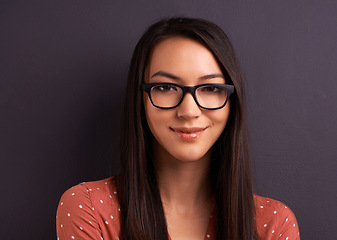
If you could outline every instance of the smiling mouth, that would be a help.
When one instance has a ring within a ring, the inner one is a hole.
[[[192,141],[198,139],[200,136],[207,128],[169,128],[173,131],[183,140],[188,141]]]

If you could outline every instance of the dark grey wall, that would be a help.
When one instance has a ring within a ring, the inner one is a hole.
[[[254,159],[257,193],[277,199],[289,205],[296,215],[299,222],[302,239],[336,239],[337,199],[337,126],[337,83],[337,1],[271,1],[267,0],[231,1],[180,0],[164,1],[69,0],[65,1],[47,0],[31,1],[1,1],[0,11],[0,130],[1,190],[1,210],[0,239],[55,239],[55,213],[59,198],[66,189],[80,182],[107,177],[118,172],[116,159],[121,99],[131,55],[134,47],[141,34],[150,23],[164,16],[180,15],[206,18],[219,24],[228,34],[238,54],[246,82],[247,106],[252,152]]]

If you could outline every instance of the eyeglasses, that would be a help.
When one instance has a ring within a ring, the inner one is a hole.
[[[223,108],[226,104],[231,94],[234,93],[234,86],[225,84],[202,84],[194,86],[183,86],[173,83],[148,83],[146,84],[142,84],[141,88],[148,94],[151,102],[155,107],[163,109],[171,109],[176,107],[180,105],[186,93],[190,92],[198,106],[204,109],[213,110]]]

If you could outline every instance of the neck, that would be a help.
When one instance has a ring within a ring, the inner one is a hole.
[[[209,208],[212,194],[211,190],[209,173],[210,157],[210,151],[201,159],[196,161],[186,162],[176,159],[169,154],[154,153],[154,158],[157,174],[158,184],[163,204],[164,210],[175,211],[183,214],[187,214],[197,208]]]

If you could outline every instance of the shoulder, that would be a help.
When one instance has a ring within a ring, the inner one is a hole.
[[[66,203],[73,206],[74,204],[81,203],[86,203],[92,205],[97,205],[96,199],[101,199],[100,203],[105,199],[109,198],[112,199],[117,200],[117,197],[113,198],[112,195],[117,195],[116,188],[114,183],[115,177],[111,177],[102,180],[89,182],[84,182],[70,188],[64,192],[60,200],[59,206],[63,206]],[[80,208],[82,206],[77,206]]]
[[[88,182],[84,182],[72,187],[63,193],[58,206],[56,223],[57,221],[57,230],[58,236],[80,236],[85,233],[95,239],[99,236],[99,238],[109,232],[117,233],[119,230],[119,206],[117,196],[116,188],[114,183],[115,177],[111,177],[103,180]]]
[[[256,223],[257,229],[259,234],[262,239],[283,239],[287,240],[296,239],[300,239],[299,235],[299,231],[297,221],[295,216],[291,209],[286,205],[279,201],[269,198],[254,195],[254,199],[256,212]]]

